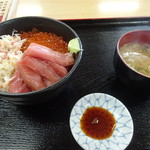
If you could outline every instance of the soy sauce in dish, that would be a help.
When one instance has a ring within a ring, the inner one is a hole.
[[[82,117],[81,116],[80,125],[81,129],[87,136],[92,138],[94,139],[101,140],[109,138],[112,135],[116,125],[116,121],[113,115],[107,110],[103,108],[99,107],[88,107],[90,108],[86,109]]]

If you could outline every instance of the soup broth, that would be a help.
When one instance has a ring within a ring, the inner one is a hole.
[[[147,76],[150,76],[150,45],[148,44],[146,44],[133,42],[131,43],[126,44],[120,48],[120,53],[123,59],[130,67],[139,72]]]

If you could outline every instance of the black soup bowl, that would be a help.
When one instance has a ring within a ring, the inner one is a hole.
[[[40,31],[47,32],[51,33],[50,32],[54,33],[59,36],[62,36],[65,41],[68,42],[72,39],[74,38],[78,38],[80,49],[82,49],[82,46],[80,38],[74,30],[66,24],[61,21],[55,19],[43,17],[38,17],[32,16],[30,17],[22,17],[13,19],[0,23],[0,35],[5,35],[7,34],[11,35],[14,30],[17,30],[18,32],[25,31],[25,32],[30,31],[34,28],[38,29]],[[54,84],[46,88],[36,91],[25,93],[12,93],[4,92],[0,91],[0,99],[5,101],[14,103],[15,104],[25,105],[36,104],[42,103],[48,101],[54,101],[56,96],[57,96],[63,91],[70,81],[70,78],[75,71],[79,64],[82,57],[82,51],[81,51],[74,55],[75,61],[75,62],[71,69],[61,80]]]
[[[131,31],[121,36],[119,40],[118,41],[114,56],[114,66],[116,73],[117,76],[120,80],[125,85],[136,91],[140,91],[149,92],[150,88],[150,76],[145,75],[131,68],[123,59],[120,53],[120,48],[124,45],[133,42],[144,44],[149,44],[150,46],[150,30],[134,30],[136,31]]]

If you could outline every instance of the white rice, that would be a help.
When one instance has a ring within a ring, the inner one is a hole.
[[[8,91],[8,89],[9,83],[16,68],[16,64],[21,58],[23,54],[21,50],[20,50],[22,45],[25,41],[26,40],[21,40],[19,34],[14,34],[14,32],[13,32],[12,36],[8,35],[4,35],[0,36],[0,90],[3,91]]]

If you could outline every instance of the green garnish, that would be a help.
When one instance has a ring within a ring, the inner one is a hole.
[[[68,44],[68,48],[70,52],[71,53],[75,53],[75,54],[79,52],[81,49],[80,50],[80,45],[78,39],[79,38],[75,38],[71,40],[70,40]]]

